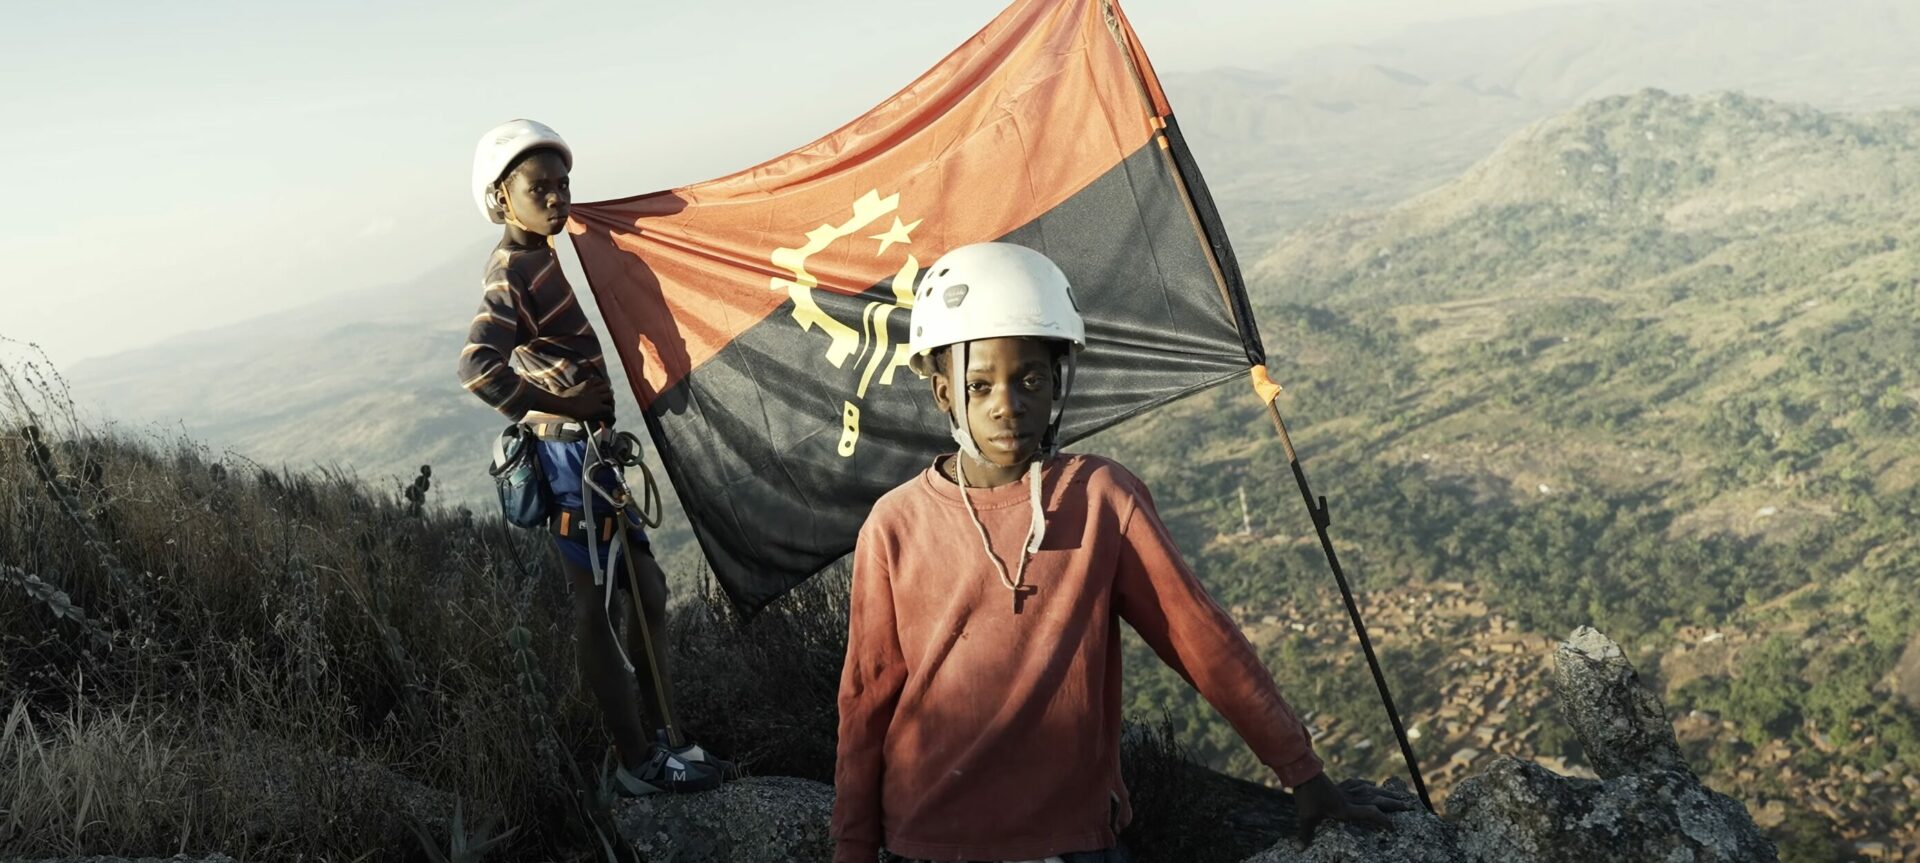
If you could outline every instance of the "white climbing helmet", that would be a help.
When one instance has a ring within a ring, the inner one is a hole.
[[[1065,275],[1045,254],[1013,243],[989,242],[960,246],[939,257],[917,287],[909,324],[910,368],[924,377],[933,373],[932,352],[947,347],[956,352],[950,368],[964,367],[964,345],[973,340],[1008,337],[1030,337],[1062,340],[1070,346],[1057,373],[1056,404],[1042,449],[1052,449],[1076,367],[1078,351],[1085,347],[1085,326]],[[982,457],[966,423],[966,389],[955,387],[949,430],[963,451],[976,458]]]
[[[572,164],[572,150],[555,131],[542,123],[525,119],[515,119],[494,127],[480,138],[475,151],[472,186],[476,204],[484,216],[492,221],[488,200],[488,189],[499,181],[510,165],[523,154],[536,148],[552,148],[558,151],[570,171]]]
[[[974,340],[1004,337],[1040,337],[1067,341],[1075,351],[1085,346],[1085,326],[1066,276],[1047,256],[1033,249],[1011,243],[991,242],[960,246],[941,256],[918,285],[910,318],[909,343],[912,368],[923,376],[931,373],[931,350]]]

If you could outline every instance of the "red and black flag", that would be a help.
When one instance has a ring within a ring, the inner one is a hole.
[[[851,550],[872,502],[953,446],[926,384],[907,368],[906,332],[915,281],[944,251],[970,243],[997,239],[1027,245],[1049,255],[1071,279],[1089,332],[1061,434],[1068,443],[1160,405],[1258,369],[1265,360],[1225,233],[1145,54],[1117,4],[1100,0],[1020,0],[908,88],[825,138],[747,171],[671,191],[573,207],[572,238],[667,471],[719,582],[740,607],[757,609]]]

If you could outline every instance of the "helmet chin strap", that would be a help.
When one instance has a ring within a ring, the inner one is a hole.
[[[1069,347],[1064,364],[1064,373],[1059,375],[1053,412],[1047,429],[1043,436],[1039,452],[1029,466],[1028,475],[1032,517],[1027,548],[1030,553],[1038,552],[1043,541],[1047,527],[1042,497],[1041,464],[1052,458],[1058,451],[1058,431],[1063,418],[1066,399],[1071,390],[1077,364],[1076,354]]]
[[[957,383],[952,389],[950,425],[950,432],[962,453],[979,461],[984,461],[984,457],[971,434],[967,413],[968,394],[965,382],[966,354],[966,343],[962,342],[949,346],[949,379]]]
[[[1064,417],[1065,404],[1071,392],[1077,368],[1077,354],[1069,348],[1065,359],[1056,369],[1057,381],[1053,411],[1049,424],[1042,441],[1042,452],[1044,456],[1051,456],[1058,451],[1058,432]]]
[[[506,223],[520,230],[533,233],[532,229],[521,223],[517,217],[506,189],[506,182],[504,178],[499,185],[498,194]]]

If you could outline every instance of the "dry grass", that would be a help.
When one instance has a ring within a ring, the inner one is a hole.
[[[472,812],[520,827],[508,852],[550,854],[582,839],[570,825],[582,790],[565,764],[598,762],[597,720],[575,683],[565,599],[543,539],[455,513],[414,508],[341,475],[280,473],[182,441],[137,441],[82,426],[46,364],[35,361],[0,369],[0,588],[28,602],[0,602],[0,691],[10,694],[0,793],[0,856],[217,851],[244,856],[292,852],[337,859],[392,858],[420,848],[407,816],[443,826],[456,789]],[[523,649],[509,649],[508,632],[525,633]]]
[[[802,777],[832,783],[838,718],[836,697],[846,644],[849,571],[838,565],[808,581],[751,620],[741,620],[716,587],[710,586],[675,618],[672,630],[681,710],[698,721],[715,749],[741,757],[759,774]]]
[[[194,825],[184,820],[179,824],[150,802],[188,797],[189,769],[196,756],[166,730],[139,718],[136,705],[97,711],[80,710],[34,720],[24,699],[14,702],[0,730],[0,800],[11,801],[4,822],[4,833],[41,835],[49,851],[73,855],[88,851],[114,853],[136,848],[156,835],[181,834],[183,841]]]

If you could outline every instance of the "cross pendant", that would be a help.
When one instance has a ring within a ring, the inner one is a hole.
[[[1021,585],[1013,589],[1013,611],[1016,615],[1022,613],[1024,600],[1028,596],[1034,594],[1037,589],[1030,585]]]

